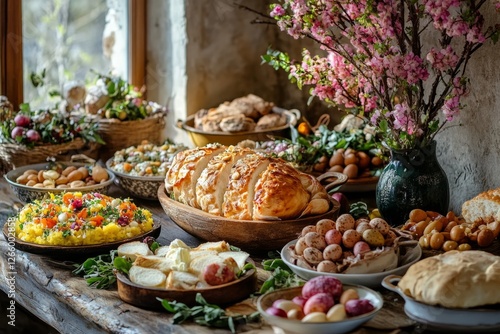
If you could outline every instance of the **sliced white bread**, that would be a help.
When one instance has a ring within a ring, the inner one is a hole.
[[[253,220],[253,207],[255,191],[255,186],[260,176],[268,167],[270,160],[258,154],[249,154],[236,162],[233,166],[231,170],[227,188],[224,195],[224,199],[222,207],[222,215],[227,218],[239,220]]]
[[[201,244],[193,249],[193,250],[197,251],[202,250],[212,250],[218,252],[230,251],[230,245],[225,241],[217,241],[215,242],[206,242]]]
[[[221,215],[222,211],[222,204],[230,175],[231,169],[235,163],[246,155],[252,153],[252,150],[230,145],[225,151],[224,151],[214,156],[209,162],[206,167],[202,172],[197,180],[196,187],[196,196],[199,207],[204,211],[216,215]]]
[[[249,257],[249,254],[245,252],[241,251],[229,251],[225,252],[221,252],[217,254],[224,259],[231,258],[236,262],[239,269],[241,270],[244,266],[246,262]]]
[[[142,267],[133,265],[129,271],[129,277],[130,281],[136,284],[147,287],[163,288],[165,285],[167,276],[161,271],[157,269],[149,268]]]
[[[159,270],[167,275],[171,270],[172,271],[176,263],[172,260],[168,258],[153,255],[145,256],[140,255],[136,258],[132,266],[138,266],[148,268],[153,268]]]
[[[190,261],[198,257],[206,255],[216,255],[219,253],[215,250],[193,250],[189,252],[190,257]]]
[[[210,144],[203,147],[199,147],[181,152],[176,155],[166,176],[165,183],[167,191],[171,188],[171,195],[173,195],[174,199],[182,203],[198,208],[195,189],[197,180],[202,172],[205,168],[212,157],[221,152],[226,148],[219,144]]]
[[[473,198],[467,201],[462,204],[462,215],[466,221],[471,223],[483,221],[487,223],[494,221],[500,221],[500,188],[484,191]]]
[[[166,282],[166,289],[180,289],[185,290],[194,289],[199,281],[199,277],[189,272],[175,271],[171,271],[168,276]]]
[[[131,242],[125,243],[118,246],[117,251],[118,256],[123,256],[131,260],[132,261],[134,261],[138,255],[146,256],[149,255],[153,255],[153,252],[152,252],[147,244],[140,241],[133,241]]]

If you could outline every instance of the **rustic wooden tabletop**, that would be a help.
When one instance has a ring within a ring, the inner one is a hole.
[[[88,287],[83,279],[71,273],[71,268],[50,257],[15,250],[15,271],[12,275],[6,255],[9,250],[9,244],[2,235],[0,239],[0,252],[5,255],[0,258],[0,288],[6,293],[10,292],[7,280],[13,276],[15,280],[14,301],[61,333],[165,333],[231,333],[227,330],[203,327],[192,323],[172,325],[172,316],[166,312],[145,310],[125,303],[119,298],[116,288],[105,290],[99,290]],[[404,314],[404,302],[399,295],[380,287],[378,290],[384,298],[384,307],[374,318],[353,333],[425,333],[425,326],[417,324]],[[202,242],[185,232],[169,219],[157,201],[134,200],[138,205],[148,209],[152,212],[156,221],[161,223],[162,228],[158,241],[162,244],[168,244],[177,237],[192,247]],[[9,210],[13,213],[20,205],[4,180],[0,180],[0,197],[2,208],[0,227],[4,224]],[[277,333],[281,331],[264,323],[239,326],[238,333]],[[256,310],[256,296],[250,298],[231,308],[251,312]],[[262,283],[269,273],[258,267],[258,283]],[[124,196],[120,189],[113,186],[110,196]],[[260,264],[262,257],[251,254],[256,263]],[[5,318],[0,321],[6,322]]]

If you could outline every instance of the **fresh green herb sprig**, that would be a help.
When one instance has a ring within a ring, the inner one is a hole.
[[[260,321],[260,316],[259,312],[255,312],[249,315],[233,315],[229,316],[219,305],[209,304],[200,293],[197,293],[196,298],[197,305],[190,307],[183,303],[157,298],[161,303],[163,307],[169,312],[174,314],[173,319],[173,324],[180,324],[187,320],[191,320],[200,325],[209,327],[228,328],[232,333],[236,333],[236,325]]]
[[[114,285],[116,281],[116,277],[114,271],[117,270],[127,274],[132,264],[132,262],[126,258],[117,256],[117,250],[113,250],[108,254],[100,255],[88,259],[72,271],[73,274],[83,276],[89,286],[98,289],[107,289]]]
[[[261,294],[284,288],[295,287],[304,285],[305,281],[295,274],[293,272],[287,265],[283,260],[277,258],[271,258],[262,262],[263,269],[267,271],[272,271],[271,276],[263,283],[259,292]],[[273,254],[268,254],[272,257],[275,255]]]

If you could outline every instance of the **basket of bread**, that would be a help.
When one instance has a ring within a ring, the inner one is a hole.
[[[287,110],[280,108],[258,96],[253,94],[248,95],[224,102],[217,107],[206,109],[202,109],[193,115],[189,116],[184,122],[179,121],[178,126],[187,132],[195,146],[204,146],[210,143],[216,142],[227,145],[234,145],[244,140],[248,139],[257,141],[268,140],[270,136],[283,137],[290,137],[289,127],[295,125],[300,116],[299,110]]]
[[[208,241],[214,241],[222,238],[239,247],[260,251],[280,248],[299,234],[303,227],[310,224],[311,219],[332,218],[337,214],[340,204],[329,196],[324,186],[313,176],[300,172],[281,159],[271,158],[250,149],[216,144],[211,144],[206,146],[183,151],[176,155],[166,176],[164,185],[158,190],[158,197],[163,208],[169,217],[182,228],[195,236]],[[341,173],[336,182],[341,184],[347,180]]]

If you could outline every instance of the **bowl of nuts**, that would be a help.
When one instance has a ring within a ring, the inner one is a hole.
[[[92,192],[98,192],[106,194],[109,188],[113,183],[115,177],[114,173],[103,167],[98,164],[94,164],[75,162],[48,162],[37,164],[29,165],[17,168],[8,172],[4,177],[20,201],[27,203],[37,199],[41,199],[49,193],[55,193],[67,191]]]

